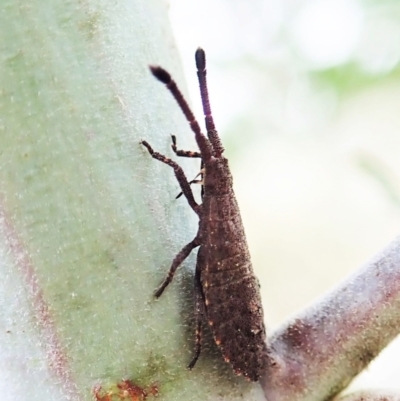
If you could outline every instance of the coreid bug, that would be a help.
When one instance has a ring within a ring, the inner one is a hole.
[[[160,297],[172,280],[177,268],[186,259],[193,249],[199,246],[194,282],[196,333],[195,354],[188,367],[192,369],[196,363],[201,351],[202,323],[207,322],[212,332],[215,342],[220,349],[225,361],[231,364],[235,373],[253,381],[258,381],[263,371],[266,349],[266,338],[258,280],[254,275],[239,209],[232,187],[232,178],[226,157],[222,156],[224,149],[215,127],[210,107],[206,78],[206,65],[205,52],[199,48],[195,54],[195,58],[207,133],[205,136],[183,96],[169,73],[159,66],[150,66],[151,71],[156,78],[166,85],[180,107],[194,132],[199,151],[177,150],[175,136],[172,137],[172,149],[177,156],[200,158],[202,166],[202,203],[198,204],[194,198],[190,184],[200,180],[188,181],[182,169],[177,163],[155,151],[145,140],[140,143],[145,146],[152,157],[172,167],[181,189],[190,206],[199,217],[199,229],[194,239],[184,247],[176,256],[165,279],[155,293],[156,298]]]

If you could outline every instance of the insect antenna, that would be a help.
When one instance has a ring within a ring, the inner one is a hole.
[[[206,56],[204,51],[202,48],[198,48],[195,54],[196,65],[197,69],[197,73],[199,84],[204,115],[207,132],[208,137],[212,145],[214,152],[215,157],[220,157],[224,150],[222,143],[216,130],[211,111],[206,76]]]
[[[191,128],[195,135],[195,138],[201,153],[203,160],[209,160],[213,154],[212,147],[209,141],[205,135],[201,133],[200,127],[196,119],[184,97],[169,73],[161,67],[157,66],[150,66],[150,69],[153,75],[160,81],[165,84],[177,102],[182,111],[190,125]]]

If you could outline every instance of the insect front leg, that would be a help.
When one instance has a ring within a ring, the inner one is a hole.
[[[198,214],[200,213],[200,207],[195,200],[189,183],[183,170],[177,163],[163,155],[159,153],[154,151],[150,145],[146,141],[142,141],[141,144],[146,147],[148,151],[153,158],[162,162],[168,165],[174,169],[174,172],[180,186],[183,194],[186,198],[191,208]]]
[[[170,284],[177,269],[182,262],[188,257],[192,250],[200,245],[200,243],[196,237],[195,239],[186,245],[175,257],[173,261],[169,271],[166,277],[155,293],[155,297],[158,298],[161,296],[166,287]]]
[[[175,135],[171,135],[172,142],[171,147],[174,152],[177,156],[193,158],[200,158],[202,157],[200,152],[193,151],[179,150],[177,148],[176,141],[176,137]],[[189,185],[196,183],[203,184],[204,166],[204,164],[202,160],[201,166],[201,170],[199,174],[193,180],[189,182]],[[204,193],[204,189],[202,186],[201,192],[201,196],[203,199]],[[182,192],[177,195],[176,200],[184,194]],[[201,175],[201,179],[199,180],[195,179]]]
[[[182,150],[178,150],[176,144],[176,137],[175,135],[171,135],[172,142],[171,147],[174,152],[177,156],[193,158],[201,158],[201,153],[196,151],[190,151]]]
[[[195,309],[196,337],[195,342],[195,350],[194,355],[191,361],[188,366],[188,369],[192,370],[195,365],[196,364],[201,352],[202,328],[206,315],[203,293],[202,292],[200,278],[200,271],[198,267],[196,267],[196,272],[194,280],[194,287]]]

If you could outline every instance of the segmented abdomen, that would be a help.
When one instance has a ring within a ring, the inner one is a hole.
[[[202,244],[198,257],[198,262],[201,266],[200,273],[200,280],[203,292],[208,322],[211,327],[215,341],[220,348],[226,361],[231,363],[236,373],[241,374],[254,381],[258,380],[262,372],[265,348],[265,330],[258,282],[253,272],[240,216],[237,210],[236,200],[231,196],[226,195],[210,199],[208,204],[203,204],[204,210],[203,220],[208,226],[208,236],[202,240]]]

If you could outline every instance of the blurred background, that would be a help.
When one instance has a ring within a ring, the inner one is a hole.
[[[400,231],[400,0],[394,0],[209,0],[170,0],[170,18],[184,67],[192,103],[199,120],[203,121],[194,63],[194,51],[200,45],[207,51],[209,88],[214,117],[224,142],[233,173],[236,193],[238,198],[256,273],[261,283],[267,327],[272,330],[299,309],[305,307],[357,269],[390,242]],[[400,341],[389,346],[352,385],[351,389],[384,387],[400,389],[398,374],[400,370]]]

